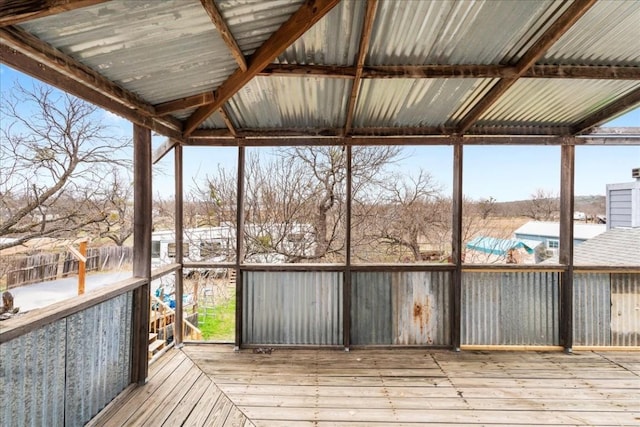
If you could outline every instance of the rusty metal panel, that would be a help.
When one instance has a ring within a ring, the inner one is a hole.
[[[560,273],[533,272],[495,273],[465,272],[463,276],[462,289],[462,344],[493,345],[559,345],[559,301]]]
[[[392,304],[391,289],[391,272],[357,272],[352,274],[351,293],[351,324],[350,335],[351,343],[355,345],[391,345],[393,338]]]
[[[601,273],[574,273],[573,280],[573,303],[574,309],[573,332],[575,345],[604,346],[611,345],[611,290],[610,275]]]
[[[352,277],[351,326],[351,342],[356,345],[450,345],[450,320],[449,316],[450,298],[450,272],[355,272]]]
[[[614,346],[640,346],[640,274],[635,274],[627,273],[625,274],[611,274],[611,344]]]
[[[83,425],[100,411],[130,383],[131,327],[132,317],[132,293],[128,292],[83,311],[67,318],[66,394],[65,399],[65,425]]]
[[[392,289],[394,333],[393,345],[450,345],[450,325],[449,310],[451,306],[450,293],[450,272],[403,272],[392,274]]]
[[[66,319],[62,319],[0,345],[0,389],[3,393],[0,397],[0,426],[62,426],[65,422],[64,404],[65,380],[65,347]]]
[[[340,345],[342,341],[342,291],[343,285],[342,274],[338,272],[250,272],[243,272],[243,344],[322,345]]]

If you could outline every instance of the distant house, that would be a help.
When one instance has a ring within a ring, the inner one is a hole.
[[[575,247],[574,252],[574,265],[605,265],[620,266],[631,265],[636,266],[640,261],[640,227],[634,228],[617,228],[609,230]],[[558,263],[558,257],[556,256],[544,262],[554,264]]]
[[[556,256],[559,246],[559,239],[560,231],[559,223],[555,222],[530,221],[519,228],[514,232],[515,238],[521,240],[537,241],[543,243],[552,254]],[[576,247],[580,244],[605,232],[607,226],[604,224],[574,224],[574,239],[573,243]]]
[[[535,255],[536,247],[542,245],[542,242],[533,240],[503,239],[484,236],[480,236],[473,239],[466,244],[467,251],[465,255],[465,262],[474,263],[487,263],[499,261],[506,262],[531,264],[535,262]]]

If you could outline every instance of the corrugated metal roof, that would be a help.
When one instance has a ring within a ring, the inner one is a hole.
[[[613,99],[625,95],[634,90],[640,88],[640,82],[635,81],[589,80],[590,85],[585,85],[585,80],[577,79],[558,80],[533,78],[519,81],[512,86],[498,101],[481,116],[478,125],[533,124],[568,124],[576,122],[588,115],[600,109]]]
[[[139,1],[117,0],[23,23],[22,27],[60,50],[94,69],[109,79],[140,96],[150,103],[155,104],[215,89],[237,68],[237,64],[198,0]]]
[[[513,249],[524,249],[527,253],[531,254],[534,252],[534,248],[542,244],[542,241],[514,239],[504,239],[485,236],[480,236],[473,239],[466,244],[467,248],[495,255],[504,255]]]
[[[219,111],[216,111],[203,122],[200,128],[207,129],[219,129],[223,128],[226,129],[227,127]]]
[[[367,65],[467,64],[498,64],[517,60],[539,32],[547,25],[550,17],[567,6],[570,2],[554,1],[515,1],[509,0],[459,1],[455,0],[439,1],[402,1],[384,0],[379,3]]]
[[[400,127],[405,126],[414,127],[441,126],[449,123],[462,107],[467,97],[476,98],[476,92],[484,90],[490,79],[400,79],[369,79],[362,81],[354,121],[354,127]]]
[[[256,77],[234,96],[228,103],[229,116],[237,128],[321,128],[325,127],[332,128],[343,126],[345,121],[345,113],[352,82],[346,79],[332,79],[312,77],[273,77]]]
[[[274,62],[293,64],[354,65],[358,51],[366,1],[344,0],[338,5],[324,18],[317,23],[289,47]]]
[[[299,9],[303,2],[302,0],[225,0],[216,2],[221,14],[225,20],[239,47],[245,55],[250,55],[260,46],[295,12]]]
[[[531,221],[515,230],[514,234],[518,235],[532,235],[546,237],[558,238],[559,234],[559,223],[555,222]],[[586,240],[591,239],[600,234],[604,233],[606,230],[606,225],[600,224],[574,224],[574,239]]]
[[[600,0],[574,26],[550,48],[540,62],[544,63],[581,65],[585,64],[600,65],[617,65],[640,66],[640,1]]]

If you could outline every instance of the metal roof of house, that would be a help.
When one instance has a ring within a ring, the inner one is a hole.
[[[559,239],[559,229],[560,227],[558,222],[530,221],[517,229],[514,233],[516,236],[520,235],[537,236]],[[602,224],[582,224],[574,223],[574,239],[579,240],[586,240],[591,239],[605,232],[606,230],[606,225]]]
[[[527,253],[532,254],[537,246],[543,243],[539,241],[516,239],[505,239],[483,236],[479,236],[468,242],[466,246],[467,248],[485,253],[496,255],[506,255],[511,249],[524,249]]]
[[[640,2],[597,0],[486,1],[298,0],[75,0],[45,2],[32,0],[4,2],[0,9],[0,57],[2,62],[183,143],[214,143],[224,138],[291,137],[353,137],[366,144],[364,137],[393,137],[510,136],[498,141],[514,142],[516,136],[529,143],[549,140],[531,136],[564,137],[589,133],[598,125],[640,105]],[[640,130],[631,130],[636,140]]]

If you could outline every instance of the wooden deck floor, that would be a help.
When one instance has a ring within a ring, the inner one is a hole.
[[[255,353],[249,349],[234,353],[230,346],[192,345],[179,350],[172,350],[152,366],[149,384],[134,390],[102,414],[97,425],[133,425],[318,426],[449,425],[597,425],[601,426],[640,425],[640,352],[579,352],[574,354],[526,352],[427,351],[415,349],[342,351],[322,350],[274,350],[271,354]]]

